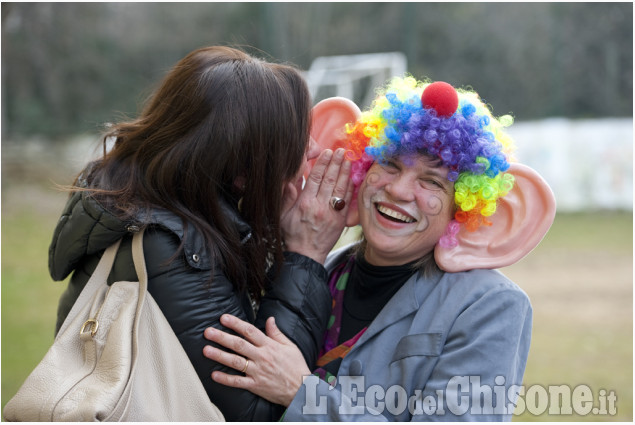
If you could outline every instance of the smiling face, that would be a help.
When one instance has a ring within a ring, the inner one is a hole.
[[[374,163],[368,172],[359,190],[358,200],[359,218],[367,244],[365,258],[369,263],[380,266],[400,265],[417,260],[433,250],[454,215],[454,185],[447,178],[448,168],[438,165],[438,162],[426,156],[419,155],[406,158],[398,157],[384,164]]]

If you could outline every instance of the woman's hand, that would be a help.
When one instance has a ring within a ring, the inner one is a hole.
[[[350,161],[344,159],[345,149],[337,149],[334,154],[331,150],[325,149],[318,157],[307,179],[304,189],[300,192],[294,184],[290,183],[285,187],[285,198],[290,205],[285,205],[281,218],[281,226],[286,249],[309,257],[323,265],[327,255],[340,237],[345,225],[347,213],[351,202],[353,191],[353,186],[350,176],[351,165]],[[345,208],[336,211],[331,205],[331,197],[342,198],[345,202]]]
[[[245,376],[228,374],[217,371],[212,372],[212,379],[217,382],[232,387],[245,389],[271,402],[288,407],[301,385],[304,376],[311,374],[300,351],[276,326],[274,318],[270,317],[266,323],[266,335],[254,326],[233,316],[226,314],[221,317],[221,323],[228,328],[233,330],[245,338],[232,335],[211,327],[206,329],[204,334],[207,339],[233,351],[238,354],[233,354],[208,345],[204,347],[203,354],[208,358],[245,374]]]

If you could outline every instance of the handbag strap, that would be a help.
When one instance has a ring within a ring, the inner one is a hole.
[[[71,322],[73,317],[75,317],[83,306],[89,303],[89,301],[94,295],[100,286],[106,283],[114,262],[118,250],[121,243],[121,239],[119,239],[106,249],[103,254],[93,273],[87,282],[73,305],[59,331],[57,335],[61,335]]]
[[[139,293],[134,327],[135,334],[138,330],[139,320],[147,291],[148,282],[148,278],[144,253],[143,248],[143,239],[145,228],[142,228],[141,230],[133,235],[132,244],[132,253],[133,261],[139,284]]]
[[[61,335],[79,312],[79,310],[89,303],[100,287],[106,283],[114,263],[116,255],[120,246],[122,239],[119,239],[105,250],[98,264],[73,305],[59,331],[57,335]],[[139,283],[139,293],[135,323],[136,328],[147,290],[148,279],[144,254],[143,251],[143,240],[144,228],[133,235],[132,244],[132,256]]]
[[[145,227],[138,232],[133,235],[132,244],[132,255],[136,273],[140,284],[140,293],[145,293],[147,290],[148,279],[146,265],[143,248],[143,239]]]

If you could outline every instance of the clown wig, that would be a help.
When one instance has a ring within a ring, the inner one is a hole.
[[[513,187],[514,177],[506,172],[510,165],[513,143],[512,139],[504,132],[504,128],[512,124],[513,118],[508,115],[496,119],[475,92],[455,89],[445,82],[422,82],[408,76],[404,78],[394,78],[384,87],[380,89],[369,110],[364,111],[355,123],[347,125],[345,143],[349,160],[353,161],[352,178],[357,190],[373,162],[383,163],[392,157],[422,154],[439,159],[444,167],[449,168],[448,179],[454,183],[455,195],[455,214],[439,243],[443,248],[451,248],[457,245],[456,236],[462,224],[469,231],[474,231],[481,226],[492,225],[488,218],[495,213],[497,200],[507,194]]]

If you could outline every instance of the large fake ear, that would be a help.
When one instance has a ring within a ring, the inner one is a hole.
[[[505,267],[517,262],[535,248],[544,237],[554,220],[556,209],[555,197],[545,180],[533,169],[525,165],[513,163],[507,172],[514,175],[515,181],[513,189],[499,201],[496,212],[490,219],[492,226],[482,226],[474,232],[469,232],[462,226],[457,235],[458,246],[450,249],[435,246],[435,259],[440,268],[448,272],[456,272],[474,269],[491,269]]]
[[[349,99],[341,97],[331,97],[318,102],[312,109],[312,124],[310,133],[311,137],[321,148],[321,150],[330,149],[334,150],[343,145],[342,141],[345,134],[344,129],[346,124],[355,122],[360,116],[361,112],[358,106]],[[352,226],[358,224],[357,203],[355,199],[349,207],[347,218],[347,226]],[[315,160],[310,160],[310,167],[312,168]],[[308,170],[304,177],[308,178]]]
[[[341,97],[331,97],[318,102],[312,109],[312,123],[310,133],[311,138],[321,147],[321,150],[338,148],[342,143],[345,125],[349,123],[353,123],[358,119],[361,114],[359,107],[349,99]],[[313,166],[314,160],[310,160],[310,166]],[[308,171],[306,177],[308,177]]]

